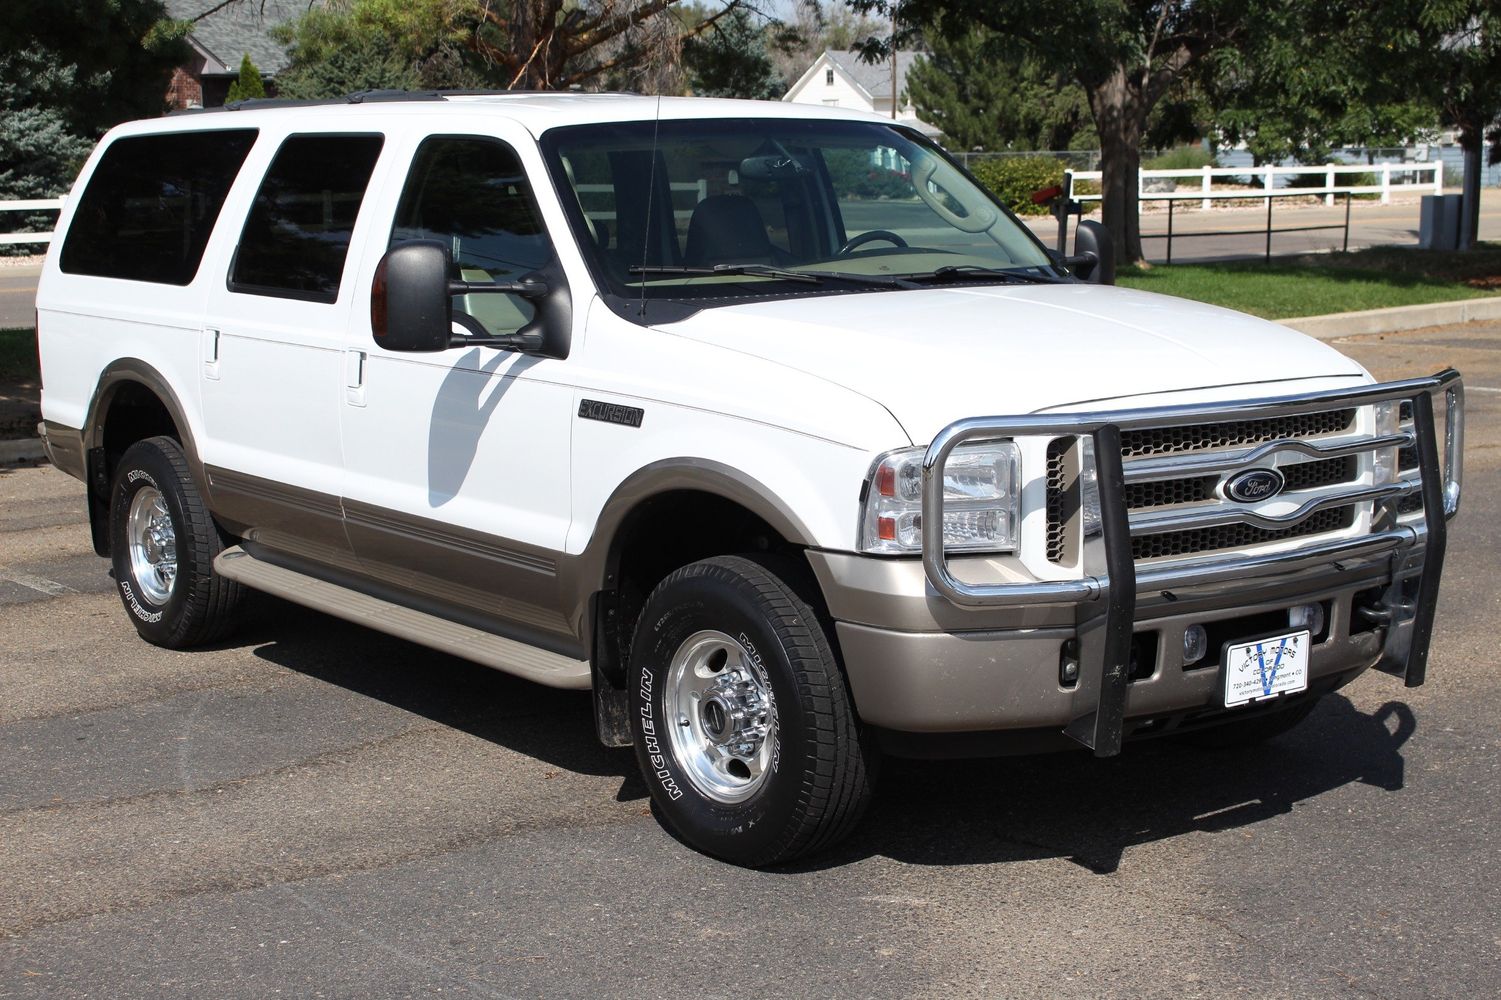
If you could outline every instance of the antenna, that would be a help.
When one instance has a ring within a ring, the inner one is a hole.
[[[651,243],[652,204],[655,187],[655,170],[657,157],[661,114],[661,93],[657,97],[648,183],[648,189],[643,229],[643,251],[641,261],[643,268],[648,264],[647,255]],[[644,318],[646,313],[646,288],[647,278],[644,272],[641,276],[640,300],[638,310],[638,317]]]

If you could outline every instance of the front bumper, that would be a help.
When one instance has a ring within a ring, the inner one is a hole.
[[[1075,719],[1093,710],[1094,693],[1061,682],[1060,665],[1066,646],[1078,638],[1075,626],[1061,624],[963,631],[899,631],[843,620],[835,626],[855,702],[863,722],[885,729],[913,733],[946,733],[1067,728]],[[1125,691],[1123,736],[1168,715],[1217,707],[1221,681],[1215,652],[1195,667],[1183,667],[1183,631],[1192,623],[1234,634],[1238,623],[1264,620],[1299,604],[1324,604],[1327,622],[1323,639],[1312,648],[1309,684],[1337,677],[1341,683],[1384,658],[1386,632],[1403,630],[1400,626],[1374,627],[1358,610],[1373,591],[1388,589],[1395,574],[1407,590],[1421,577],[1422,563],[1378,555],[1306,566],[1259,581],[1172,591],[1171,601],[1159,591],[1138,592],[1138,613],[1131,628],[1138,656],[1148,649],[1151,663],[1138,662]],[[859,557],[815,552],[811,558],[820,577],[837,583],[831,592],[843,594],[845,611],[873,610],[874,595],[851,584],[863,575]],[[886,595],[893,610],[919,597],[910,593]]]
[[[1287,398],[1135,411],[986,418],[959,421],[938,434],[925,456],[921,574],[915,561],[812,552],[809,556],[830,605],[858,711],[871,725],[908,732],[966,732],[1054,727],[1103,756],[1117,753],[1127,733],[1165,714],[1214,708],[1218,699],[1218,669],[1185,669],[1181,657],[1183,630],[1191,624],[1253,627],[1254,620],[1301,604],[1324,603],[1329,624],[1310,659],[1310,688],[1328,688],[1379,662],[1413,686],[1423,683],[1446,541],[1446,521],[1458,510],[1463,390],[1456,371],[1428,378]],[[1271,554],[1243,554],[1165,563],[1134,564],[1121,449],[1121,428],[1171,427],[1196,420],[1235,420],[1388,402],[1409,407],[1420,480],[1366,489],[1357,499],[1392,505],[1392,515],[1367,534],[1318,542]],[[965,441],[1023,436],[1061,436],[1090,440],[1099,499],[1099,530],[1084,541],[1081,578],[1053,582],[961,580],[945,553],[942,539],[943,465],[950,453]],[[1422,499],[1422,518],[1397,524],[1394,502],[1411,494]],[[1435,394],[1447,399],[1445,455],[1441,458],[1433,411]],[[1077,682],[1061,684],[1060,662],[1066,651],[1079,665]],[[1143,663],[1143,640],[1150,641],[1150,663]]]

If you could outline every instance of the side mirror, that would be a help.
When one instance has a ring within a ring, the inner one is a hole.
[[[1082,220],[1077,225],[1075,236],[1075,254],[1064,261],[1074,268],[1081,279],[1092,283],[1115,284],[1115,265],[1112,240],[1108,229],[1101,223],[1091,220]]]
[[[379,263],[373,281],[371,299],[371,323],[374,342],[387,350],[409,352],[435,352],[447,349],[452,338],[452,307],[448,289],[449,254],[439,241],[409,241],[391,248]]]
[[[451,262],[448,250],[440,241],[412,240],[393,246],[379,263],[372,283],[371,320],[373,338],[378,345],[391,351],[436,352],[452,347],[486,346],[561,359],[568,356],[571,337],[571,296],[560,266],[555,260],[517,282],[479,283],[449,280]],[[535,302],[535,318],[514,334],[492,337],[472,318],[463,325],[474,333],[455,335],[452,331],[455,319],[451,296],[480,293],[514,294]]]

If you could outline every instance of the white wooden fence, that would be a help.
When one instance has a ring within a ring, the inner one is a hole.
[[[62,209],[64,198],[43,199],[0,201],[0,213],[30,211],[54,211]],[[0,233],[0,245],[31,244],[48,244],[53,240],[51,231],[39,233]]]
[[[1442,163],[1330,164],[1307,166],[1236,168],[1204,168],[1167,170],[1140,170],[1138,179],[1139,199],[1145,201],[1177,201],[1200,200],[1202,208],[1209,209],[1215,200],[1250,199],[1296,195],[1324,195],[1326,205],[1333,205],[1337,194],[1379,194],[1381,204],[1389,204],[1393,191],[1426,194],[1443,194]],[[1099,201],[1102,195],[1076,192],[1079,181],[1101,181],[1102,171],[1066,171],[1068,196],[1077,201]],[[1277,188],[1278,178],[1320,175],[1325,183],[1317,187]],[[1260,179],[1261,188],[1226,190],[1224,178],[1248,178]],[[1336,184],[1341,175],[1375,175],[1377,184]],[[1152,181],[1171,180],[1168,190],[1155,190]],[[1197,180],[1193,190],[1184,182]],[[1222,186],[1217,191],[1214,184],[1218,178]]]

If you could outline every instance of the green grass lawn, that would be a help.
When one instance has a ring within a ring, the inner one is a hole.
[[[27,378],[34,379],[39,377],[37,360],[35,331],[31,328],[0,329],[0,379],[18,379]]]
[[[1501,295],[1501,243],[1486,243],[1467,253],[1437,252],[1398,248],[1376,248],[1348,253],[1322,254],[1276,259],[1270,263],[1256,261],[1122,268],[1117,278],[1120,285],[1217,304],[1270,319],[1277,319]]]

